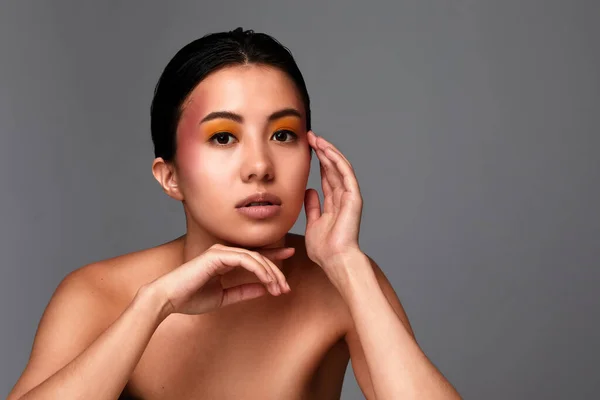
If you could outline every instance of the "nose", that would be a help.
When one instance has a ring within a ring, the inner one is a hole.
[[[241,177],[244,182],[251,182],[252,180],[263,181],[271,181],[274,177],[274,168],[273,163],[267,149],[260,145],[248,147],[246,150],[241,170]]]

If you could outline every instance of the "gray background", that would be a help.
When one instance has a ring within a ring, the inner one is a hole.
[[[600,9],[598,1],[406,1],[367,5],[363,2],[201,1],[3,1],[0,7],[0,253],[3,261],[0,288],[0,395],[6,395],[25,366],[39,318],[59,281],[69,272],[89,262],[156,245],[184,233],[181,205],[165,196],[151,175],[152,149],[149,130],[149,103],[161,70],[180,47],[205,33],[242,27],[270,33],[291,49],[306,79],[312,99],[315,131],[332,140],[355,165],[365,202],[360,244],[387,274],[407,310],[423,350],[467,399],[580,399],[596,397],[600,389],[598,365],[600,331],[598,294],[600,247],[599,133],[600,89]],[[348,367],[342,398],[363,398]],[[315,159],[309,185],[319,187]],[[303,233],[305,219],[302,213],[293,231]]]

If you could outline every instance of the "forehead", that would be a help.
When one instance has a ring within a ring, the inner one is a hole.
[[[190,95],[184,106],[184,110],[188,108],[194,109],[194,113],[205,114],[217,110],[224,110],[236,112],[243,115],[253,116],[269,115],[275,110],[287,107],[292,107],[304,112],[303,104],[300,94],[293,81],[282,71],[276,68],[261,65],[251,64],[247,65],[227,67],[213,72],[200,82]]]

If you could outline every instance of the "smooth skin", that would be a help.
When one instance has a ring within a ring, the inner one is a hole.
[[[249,65],[226,68],[210,75],[196,87],[185,104],[177,134],[178,152],[174,163],[157,158],[152,165],[153,174],[165,193],[183,204],[186,215],[186,235],[163,245],[84,266],[72,272],[57,287],[38,326],[29,362],[7,399],[115,399],[125,393],[149,400],[175,398],[294,398],[339,399],[344,372],[350,359],[358,382],[367,399],[418,398],[458,398],[458,394],[420,350],[400,301],[380,268],[357,245],[363,201],[351,164],[333,144],[305,129],[303,104],[292,81],[283,72],[264,66]],[[236,201],[258,191],[270,191],[282,198],[282,212],[277,218],[260,222],[246,220],[234,210]],[[323,210],[315,189],[306,189],[312,148],[320,161]],[[308,225],[304,236],[288,234],[304,204]]]
[[[45,324],[36,339],[36,352],[23,376],[9,395],[7,399],[116,399],[122,391],[130,375],[137,364],[153,333],[168,316],[175,313],[194,315],[205,313],[264,295],[267,289],[275,297],[291,290],[281,272],[270,259],[282,260],[291,256],[294,252],[288,248],[270,250],[252,251],[215,244],[203,254],[140,289],[134,300],[117,321],[108,328],[102,335],[66,366],[51,375],[40,384],[27,391],[27,386],[45,376],[60,358],[50,353],[42,347],[67,346],[67,343],[53,343],[57,338],[52,324],[66,317],[65,310],[72,302],[90,302],[85,293],[83,278],[75,274],[61,283],[45,316]],[[262,283],[248,283],[229,288],[222,288],[221,277],[234,268],[243,268],[255,274]],[[81,337],[72,343],[71,348],[81,343]],[[89,330],[83,334],[90,340]]]
[[[384,399],[459,399],[460,395],[420,349],[415,339],[412,329],[405,319],[396,296],[384,293],[378,282],[375,272],[380,270],[373,260],[361,251],[358,242],[363,201],[358,183],[352,166],[346,157],[331,143],[309,131],[309,142],[315,149],[321,165],[321,180],[324,196],[324,206],[322,212],[318,196],[314,190],[308,189],[305,203],[307,222],[305,235],[307,252],[312,260],[320,266],[341,294],[350,310],[355,327],[348,332],[346,336],[359,384],[364,393],[370,393],[369,398]],[[358,352],[360,361],[355,363],[355,356]]]

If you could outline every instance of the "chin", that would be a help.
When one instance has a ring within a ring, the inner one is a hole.
[[[249,224],[234,231],[222,236],[222,238],[233,246],[244,248],[255,248],[264,247],[275,243],[284,237],[289,231],[294,224],[284,223],[281,221],[274,221],[270,223],[255,223]]]

